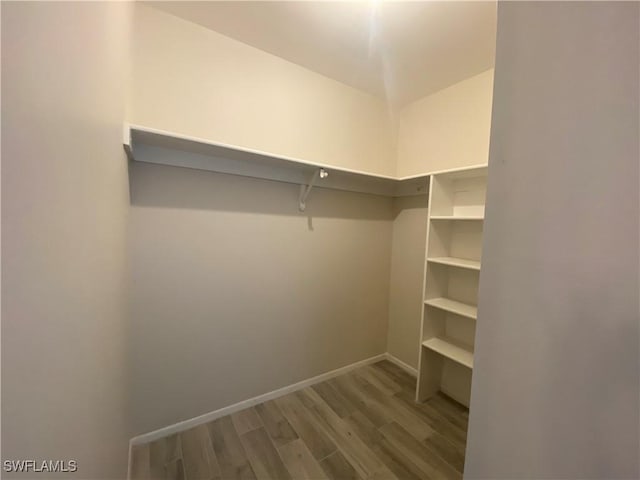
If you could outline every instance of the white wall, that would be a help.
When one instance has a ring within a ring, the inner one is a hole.
[[[639,3],[605,2],[500,2],[498,9],[498,38],[487,208],[484,237],[469,436],[465,478],[517,479],[638,478],[640,389],[638,281],[639,211]]]
[[[390,119],[384,101],[304,68],[195,24],[139,3],[136,7],[134,39],[134,70],[130,122],[270,153],[331,165],[389,175],[395,174],[395,149]]]
[[[486,71],[419,100],[392,114],[385,101],[198,25],[145,5],[137,4],[134,37],[134,70],[129,120],[134,123],[279,155],[380,174],[405,176],[451,168],[487,163],[493,77],[493,70]]]
[[[79,469],[75,477],[90,479],[123,479],[127,468],[128,428],[125,412],[125,335],[126,215],[128,208],[127,166],[122,147],[122,124],[124,113],[130,6],[123,3],[38,3],[2,2],[2,446],[3,459],[76,459]]]
[[[427,207],[428,197],[424,196],[394,198],[393,213],[394,213],[392,235],[389,322],[387,342],[387,352],[414,368],[418,368],[419,345],[423,295],[422,291],[426,248]]]
[[[439,91],[410,104],[399,112],[397,118],[397,175],[401,177],[423,173],[482,164],[486,164],[488,160],[493,82],[493,68]]]
[[[392,199],[316,188],[310,195],[305,215],[297,212],[298,186],[261,180],[165,166],[135,163],[131,170],[132,198],[130,233],[133,374],[131,379],[136,433],[143,433],[220,408],[328,371],[385,352],[389,298]]]

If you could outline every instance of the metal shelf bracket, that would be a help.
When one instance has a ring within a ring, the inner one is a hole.
[[[326,178],[330,174],[323,168],[318,168],[314,173],[309,182],[308,185],[300,185],[299,208],[299,212],[304,212],[306,208],[306,201],[312,189],[318,178],[322,179]]]

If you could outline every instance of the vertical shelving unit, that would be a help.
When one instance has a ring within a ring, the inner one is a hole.
[[[423,308],[420,343],[420,354],[416,401],[423,402],[439,390],[465,405],[469,405],[477,308],[477,302],[487,177],[487,167],[483,166],[431,175],[423,297]]]

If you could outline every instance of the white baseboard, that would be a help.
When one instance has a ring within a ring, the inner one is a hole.
[[[196,417],[176,423],[160,429],[133,437],[130,441],[130,446],[147,443],[194,427],[202,424],[207,423],[219,418],[276,398],[307,387],[327,380],[363,366],[387,359],[397,364],[402,368],[407,368],[412,369],[410,367],[394,357],[390,357],[388,353],[384,353],[348,365],[302,381],[278,389]]]
[[[414,377],[417,377],[417,370],[399,359],[388,352],[387,351],[384,355],[387,360],[395,364],[401,368]]]

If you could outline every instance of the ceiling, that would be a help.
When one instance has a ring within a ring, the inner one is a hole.
[[[365,2],[335,1],[199,1],[151,2],[154,7],[198,24],[356,88],[384,98],[393,106],[401,106],[469,77],[493,67],[496,29],[496,2],[425,1],[399,2],[377,0]]]

